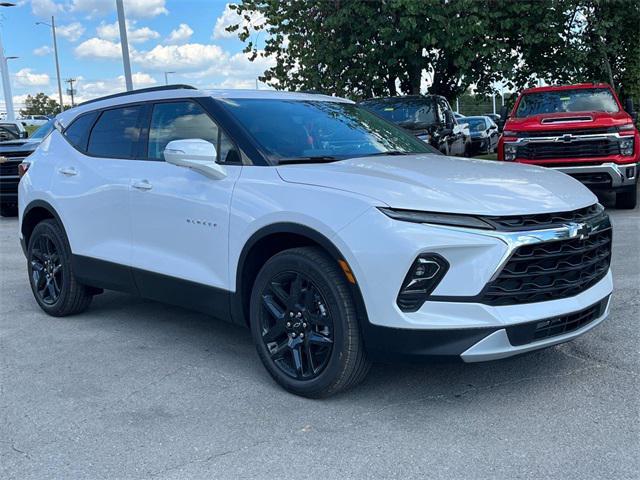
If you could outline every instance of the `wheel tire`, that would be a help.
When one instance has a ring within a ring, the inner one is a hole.
[[[65,233],[55,220],[47,219],[37,224],[30,237],[27,252],[27,266],[30,285],[35,298],[40,307],[49,315],[60,317],[76,314],[86,310],[93,297],[89,288],[77,282],[73,270],[71,262],[71,251]]]
[[[269,259],[256,277],[250,300],[250,320],[252,333],[259,357],[272,378],[289,392],[311,398],[327,397],[349,388],[363,380],[370,367],[364,350],[355,303],[345,277],[337,262],[317,247],[303,247],[283,251]],[[318,343],[318,337],[331,338],[333,343],[328,348],[326,343]],[[295,321],[296,310],[301,313],[300,321]],[[300,278],[297,296],[294,282]],[[274,285],[280,286],[279,295],[274,293]],[[300,332],[306,333],[305,340],[301,339]],[[314,363],[319,366],[315,372]],[[294,352],[298,348],[297,359]],[[273,331],[279,332],[271,337]]]
[[[1,204],[0,207],[0,216],[5,217],[14,217],[18,215],[18,210],[17,205],[13,204]]]
[[[621,192],[616,193],[616,201],[615,206],[619,209],[634,209],[637,205],[637,200],[638,190],[637,185],[634,188],[627,191]]]

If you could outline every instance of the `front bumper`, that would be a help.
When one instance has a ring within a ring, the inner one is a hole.
[[[636,163],[626,164],[606,163],[595,165],[581,165],[573,166],[551,167],[557,170],[572,176],[583,183],[587,186],[596,189],[616,189],[628,187],[632,187],[637,183],[640,166]]]

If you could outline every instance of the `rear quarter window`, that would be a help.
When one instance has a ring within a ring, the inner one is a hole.
[[[64,135],[71,144],[80,151],[86,152],[89,135],[91,128],[97,117],[97,112],[92,112],[82,115],[73,121],[69,127],[64,131]]]

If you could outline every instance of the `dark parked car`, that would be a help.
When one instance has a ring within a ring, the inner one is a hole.
[[[469,126],[472,142],[472,151],[473,155],[483,154],[487,154],[495,151],[497,147],[499,136],[498,127],[489,116],[472,116],[470,117],[466,117],[464,120]]]
[[[471,140],[469,135],[465,133],[465,127],[459,124],[447,100],[443,97],[435,95],[392,97],[368,99],[360,102],[361,106],[408,130],[412,131],[417,137],[436,148],[446,155],[461,156],[469,156],[471,152]]]
[[[53,121],[51,121],[36,130],[30,138],[22,139],[16,139],[0,142],[0,214],[4,217],[17,215],[18,190],[19,176],[19,164],[34,151],[43,140],[53,129]]]

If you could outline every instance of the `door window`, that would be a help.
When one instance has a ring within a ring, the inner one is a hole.
[[[89,139],[88,154],[101,157],[124,158],[131,158],[135,155],[140,133],[139,122],[139,118],[142,107],[138,105],[112,109],[103,112],[93,128]]]

